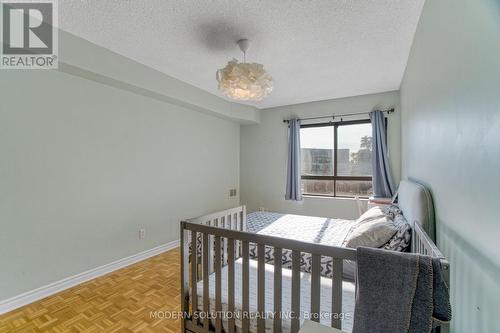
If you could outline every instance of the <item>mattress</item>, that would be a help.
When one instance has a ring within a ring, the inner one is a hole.
[[[343,281],[342,330],[348,333],[352,331],[352,322],[354,314],[355,294],[355,286],[353,282]],[[291,320],[289,315],[291,310],[291,270],[283,268],[282,273],[282,307],[283,315],[282,321],[283,333],[290,332]],[[332,298],[331,279],[323,277],[321,278],[320,315],[320,322],[325,325],[329,326],[331,322],[331,300]],[[310,286],[311,276],[309,273],[301,272],[301,296],[300,313],[301,323],[305,319],[309,319],[310,303]],[[274,265],[265,264],[265,312],[273,312],[274,308],[274,296],[273,292],[274,276]],[[250,300],[249,308],[251,313],[257,313],[257,261],[251,259],[249,266],[249,276],[250,284],[249,288]],[[235,312],[238,313],[242,308],[242,259],[240,258],[235,263]],[[228,293],[227,289],[228,281],[228,267],[226,266],[221,269],[222,275],[222,311],[225,312],[228,308]],[[215,273],[209,275],[209,306],[210,312],[215,313]],[[198,303],[199,309],[203,309],[203,279],[197,283]],[[265,320],[266,332],[272,332],[273,323],[272,316]],[[257,320],[254,318],[250,318],[250,332],[257,332]],[[236,327],[236,332],[242,332],[242,322],[240,318],[236,317],[235,321]],[[227,332],[227,320],[223,320],[223,326]]]
[[[331,246],[341,246],[350,230],[358,223],[354,220],[336,219],[269,212],[254,212],[247,215],[247,229],[249,232],[266,235],[270,235],[278,237]],[[328,277],[332,277],[332,259],[328,257],[322,257],[321,262],[321,275]],[[301,271],[311,273],[311,268],[312,258],[310,254],[302,252]],[[354,279],[355,263],[348,261],[344,261],[344,271],[343,278]],[[283,267],[291,268],[291,255],[292,251],[283,249],[283,254],[282,261]],[[274,261],[273,247],[266,247],[265,259],[266,263],[272,264]],[[257,258],[257,246],[254,244],[250,244],[250,258]]]

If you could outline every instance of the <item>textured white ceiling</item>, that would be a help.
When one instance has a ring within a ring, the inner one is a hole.
[[[233,57],[241,59],[241,54],[235,42],[244,37],[253,41],[246,61],[263,63],[274,79],[274,91],[268,98],[253,105],[262,108],[395,90],[399,88],[424,0],[182,0],[85,0],[67,0],[59,2],[59,22],[62,29],[219,96],[214,72]]]

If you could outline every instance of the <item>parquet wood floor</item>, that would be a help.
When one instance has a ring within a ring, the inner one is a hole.
[[[74,287],[49,297],[0,316],[0,333],[37,332],[63,333],[70,332],[83,332],[88,333],[105,332],[180,332],[180,321],[171,319],[160,319],[151,317],[150,311],[180,311],[180,254],[178,248],[159,255]]]

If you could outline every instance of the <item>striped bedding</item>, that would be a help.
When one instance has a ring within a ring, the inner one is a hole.
[[[333,246],[341,246],[352,227],[358,223],[354,220],[336,219],[288,214],[284,214],[272,212],[255,212],[247,214],[247,231],[254,233],[279,237],[307,242]],[[321,274],[326,277],[332,277],[332,259],[327,257],[322,257],[321,264]],[[310,273],[312,265],[312,255],[307,253],[302,253],[301,264],[301,271]],[[293,251],[283,249],[282,262],[284,268],[291,268],[292,262],[291,257]],[[354,275],[354,263],[345,261],[344,264],[344,277],[352,279]],[[274,261],[273,247],[266,247],[265,256],[266,263],[272,264]],[[257,248],[256,244],[250,244],[250,257],[256,259],[257,257]]]

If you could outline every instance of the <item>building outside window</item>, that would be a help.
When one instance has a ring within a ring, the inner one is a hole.
[[[372,127],[369,120],[360,120],[358,121],[350,121],[320,124],[307,124],[301,126],[301,157],[302,179],[302,193],[309,195],[347,197],[368,197],[372,195],[372,168],[371,164],[372,154]]]

